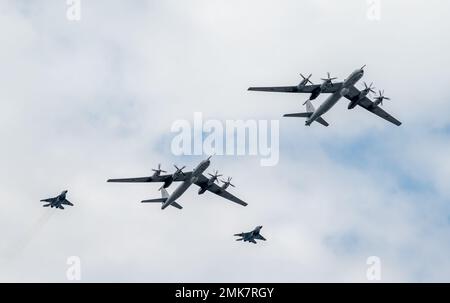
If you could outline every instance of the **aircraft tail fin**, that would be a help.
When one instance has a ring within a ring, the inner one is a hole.
[[[162,198],[165,198],[166,199],[170,196],[168,192],[165,188],[162,188],[160,189]]]
[[[169,194],[166,189],[162,188],[161,189],[161,198],[145,200],[141,201],[141,203],[165,203],[170,195]],[[183,207],[175,201],[171,203],[171,206],[176,207],[174,208],[182,209]]]
[[[313,114],[311,113],[315,112],[315,109],[311,101],[309,99],[304,103],[306,104],[306,108],[307,112]]]
[[[304,103],[306,106],[306,111],[308,112],[301,113],[285,114],[284,117],[293,117],[306,118],[310,118],[314,112],[316,110],[309,99]]]

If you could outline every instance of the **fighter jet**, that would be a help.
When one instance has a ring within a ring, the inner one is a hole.
[[[350,101],[347,109],[353,109],[357,105],[394,124],[400,126],[402,123],[383,110],[380,106],[382,106],[384,100],[391,100],[384,96],[384,91],[379,91],[379,96],[376,96],[372,102],[367,96],[371,93],[375,93],[371,83],[370,87],[364,82],[364,89],[360,90],[355,87],[357,83],[364,75],[364,71],[365,65],[361,68],[356,70],[342,82],[338,83],[332,83],[338,78],[332,78],[328,72],[328,78],[322,78],[322,84],[314,84],[310,81],[311,75],[307,77],[301,75],[303,79],[297,86],[277,87],[251,87],[247,90],[254,91],[276,92],[291,93],[309,93],[310,97],[304,104],[306,107],[306,112],[301,113],[287,114],[283,116],[288,117],[299,117],[306,118],[305,126],[309,126],[315,121],[325,126],[330,125],[321,117],[327,112],[343,97]],[[316,99],[321,94],[331,94],[316,110],[311,101]]]
[[[180,168],[174,164],[176,171],[172,174],[161,175],[162,171],[160,167],[156,170],[152,176],[135,178],[115,179],[110,179],[106,182],[148,183],[146,182],[162,182],[163,184],[160,189],[162,196],[161,198],[147,200],[143,200],[142,203],[162,203],[162,209],[172,206],[182,210],[182,206],[178,204],[176,200],[181,197],[184,192],[193,184],[199,186],[198,194],[200,195],[208,191],[220,196],[228,200],[246,207],[247,203],[241,200],[228,192],[227,189],[230,186],[235,187],[231,182],[231,177],[226,182],[218,178],[222,176],[217,171],[214,175],[209,173],[210,179],[203,174],[210,165],[211,156],[205,160],[201,161],[199,165],[190,172],[183,172],[184,166]],[[180,184],[171,195],[165,189],[169,187],[174,182],[182,182]],[[222,186],[216,185],[220,181],[224,184]]]
[[[61,205],[65,205],[74,206],[71,202],[66,199],[66,196],[68,191],[66,190],[64,190],[61,194],[53,198],[51,198],[40,200],[41,202],[45,202],[49,203],[42,206],[45,207],[58,208],[63,210],[65,208]]]
[[[261,240],[266,241],[266,240],[260,233],[261,230],[263,226],[257,226],[253,231],[240,233],[241,234],[236,234],[233,236],[242,237],[238,239],[236,239],[236,241],[240,241],[249,242],[256,244],[257,243],[256,240]]]

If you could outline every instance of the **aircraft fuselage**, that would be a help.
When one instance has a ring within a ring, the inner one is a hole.
[[[331,109],[341,98],[349,93],[349,88],[353,86],[363,77],[364,73],[364,69],[358,69],[353,72],[343,83],[341,87],[334,93],[329,96],[317,109],[306,122],[305,124],[309,126],[313,122]]]
[[[64,202],[66,198],[67,190],[65,190],[59,195],[53,198],[51,202],[49,202],[49,204],[43,206],[47,207],[49,206],[52,208],[61,208],[62,206],[62,202]]]
[[[208,168],[210,164],[210,160],[208,158],[207,160],[203,160],[192,172],[191,177],[183,181],[174,191],[162,205],[162,209],[164,209],[169,206],[180,197],[181,197],[186,190],[194,183],[197,181],[199,176]]]

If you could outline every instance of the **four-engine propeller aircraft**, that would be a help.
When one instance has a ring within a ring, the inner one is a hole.
[[[249,242],[256,244],[257,243],[256,240],[261,240],[266,241],[266,240],[260,233],[261,230],[263,226],[257,226],[255,229],[249,232],[242,233],[233,235],[242,238],[236,239],[236,241],[240,241]]]
[[[310,97],[305,103],[307,112],[302,113],[286,114],[285,117],[301,117],[307,119],[305,123],[308,126],[315,121],[325,126],[330,126],[321,116],[330,110],[342,97],[347,98],[350,102],[347,109],[352,109],[357,105],[362,107],[380,117],[400,127],[401,122],[396,119],[382,109],[379,105],[383,105],[383,100],[391,100],[384,96],[384,91],[380,92],[373,102],[367,96],[374,91],[372,87],[365,84],[365,89],[359,90],[354,86],[364,75],[364,65],[361,69],[355,70],[344,82],[336,83],[332,82],[338,78],[331,78],[330,73],[326,79],[320,79],[324,82],[321,84],[314,84],[310,81],[311,75],[307,77],[302,76],[303,79],[298,86],[274,87],[251,87],[247,90],[254,91],[294,93],[309,93]],[[316,110],[310,101],[315,99],[321,94],[331,94]]]
[[[53,198],[50,198],[41,200],[41,202],[45,202],[49,203],[42,206],[45,207],[58,208],[63,210],[65,208],[61,205],[66,205],[73,206],[73,204],[69,201],[66,198],[67,192],[69,191],[65,190],[61,193],[61,194]]]
[[[171,205],[179,209],[183,208],[175,201],[193,184],[194,184],[200,187],[198,194],[200,195],[208,191],[213,193],[240,205],[247,206],[247,203],[234,196],[227,191],[228,186],[234,186],[231,182],[231,177],[227,181],[219,180],[224,184],[221,186],[217,185],[220,176],[217,171],[214,175],[209,174],[210,178],[203,175],[204,171],[210,166],[210,161],[211,157],[206,158],[208,159],[202,161],[192,172],[183,172],[184,166],[181,169],[175,166],[176,170],[173,174],[161,175],[162,170],[161,170],[160,166],[155,170],[153,175],[149,177],[118,179],[110,179],[106,182],[127,182],[131,183],[162,182],[163,184],[161,188],[162,198],[141,201],[144,203],[163,203],[162,209],[164,209]],[[171,195],[165,189],[169,187],[174,182],[182,182]]]

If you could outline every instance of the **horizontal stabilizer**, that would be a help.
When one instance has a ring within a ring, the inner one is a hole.
[[[172,206],[179,209],[183,209],[183,207],[176,202],[172,202],[171,205]]]
[[[309,118],[312,114],[312,112],[306,112],[304,113],[297,113],[289,114],[285,114],[284,117],[292,117]]]
[[[322,117],[318,117],[315,121],[316,121],[326,127],[330,126],[328,125],[330,124],[326,122]]]
[[[166,201],[168,199],[166,198],[156,198],[158,199],[154,199],[144,200],[140,202],[142,203],[162,203]]]

